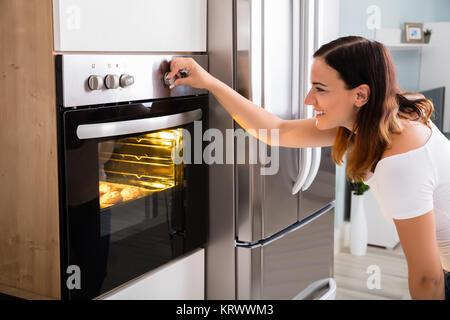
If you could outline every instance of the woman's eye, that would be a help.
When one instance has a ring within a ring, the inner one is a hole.
[[[317,92],[323,92],[326,91],[321,88],[317,87],[315,88]]]

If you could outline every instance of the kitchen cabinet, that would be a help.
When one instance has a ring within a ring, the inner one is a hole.
[[[364,212],[366,216],[368,232],[368,244],[384,247],[390,249],[392,249],[399,244],[399,238],[394,224],[391,218],[384,215],[381,210],[371,190],[369,190],[363,194],[364,208]]]
[[[0,292],[29,299],[40,298],[60,299],[60,257],[58,205],[57,126],[55,98],[55,71],[53,53],[52,0],[1,0],[0,5],[0,105],[2,110],[0,118],[0,143],[2,150],[0,161]]]
[[[54,23],[55,51],[90,51],[143,52],[206,52],[207,22],[207,0],[135,0],[131,1],[115,0],[54,0]]]
[[[164,265],[159,268],[148,273],[112,292],[101,297],[102,300],[150,300],[154,299],[181,300],[203,300],[205,296],[205,283],[204,279],[205,267],[205,250],[201,248],[185,256]]]

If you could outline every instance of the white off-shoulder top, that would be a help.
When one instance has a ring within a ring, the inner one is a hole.
[[[392,222],[392,219],[407,219],[417,217],[433,210],[435,217],[436,233],[443,269],[450,271],[450,142],[430,119],[431,131],[430,138],[422,147],[403,153],[387,157],[380,160],[371,176],[364,183],[368,184],[376,199],[385,218]]]

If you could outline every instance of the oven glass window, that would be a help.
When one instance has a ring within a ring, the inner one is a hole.
[[[136,200],[160,191],[171,188],[182,181],[182,170],[172,162],[172,152],[182,141],[181,129],[156,132],[144,135],[99,143],[99,182],[100,208],[102,209]]]
[[[175,164],[172,158],[172,152],[179,150],[182,157],[182,128],[155,132],[112,140],[98,142],[98,153],[99,229],[100,242],[106,244],[102,250],[106,260],[106,277],[102,280],[100,291],[105,292],[166,262],[184,252],[185,216],[185,163]]]
[[[99,196],[100,214],[105,214],[109,223],[101,223],[101,235],[112,234],[122,230],[128,230],[125,234],[129,236],[129,227],[138,226],[147,229],[150,225],[156,225],[165,222],[171,218],[171,214],[173,202],[173,193],[183,182],[183,170],[182,165],[176,165],[172,160],[172,152],[182,145],[182,129],[175,129],[149,133],[147,134],[102,142],[98,144],[99,156]]]

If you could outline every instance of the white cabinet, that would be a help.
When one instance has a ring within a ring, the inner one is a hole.
[[[205,296],[205,249],[198,249],[193,253],[173,261],[155,270],[124,286],[110,294],[103,297],[104,300],[203,300]]]
[[[371,190],[369,190],[363,194],[364,200],[364,211],[366,216],[368,236],[368,244],[370,244],[385,247],[391,249],[395,247],[399,242],[399,238],[395,226],[393,222],[390,218],[384,216]]]
[[[206,52],[207,20],[207,0],[94,0],[53,0],[54,40],[54,51],[65,51],[152,52]]]

